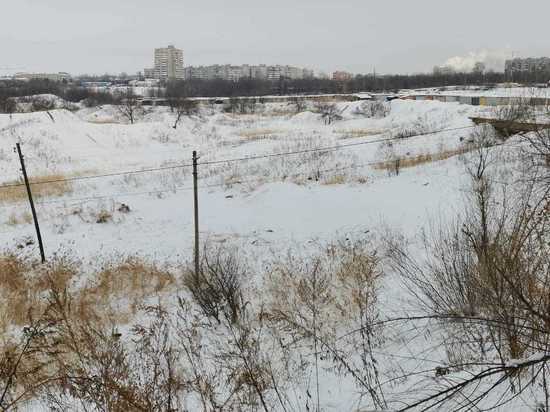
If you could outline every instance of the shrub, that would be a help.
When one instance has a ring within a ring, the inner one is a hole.
[[[36,96],[38,97],[33,97],[30,102],[31,102],[31,110],[35,112],[38,111],[48,111],[52,110],[56,108],[55,101],[52,99]]]
[[[226,250],[222,248],[212,251],[205,246],[205,255],[201,263],[199,274],[189,270],[184,276],[184,283],[205,315],[221,322],[221,316],[233,323],[239,320],[244,310],[242,296],[242,281],[246,273],[246,268],[241,264],[236,249]]]
[[[322,115],[321,116],[324,120],[325,124],[330,125],[335,121],[343,119],[342,118],[341,114],[338,109],[336,103],[318,102],[315,105],[316,112]]]
[[[102,105],[115,104],[115,97],[111,93],[105,92],[94,92],[90,93],[89,97],[85,98],[83,102],[84,105],[89,108],[100,106]]]
[[[382,118],[386,117],[390,114],[391,108],[390,104],[386,102],[380,101],[366,101],[356,108],[354,112],[356,115],[360,115],[369,118]]]
[[[104,224],[112,221],[113,216],[111,212],[107,210],[103,209],[96,213],[96,223],[100,224]]]
[[[445,324],[451,336],[461,335],[452,351],[467,353],[469,359],[482,359],[486,356],[497,356],[508,359],[519,359],[529,355],[530,350],[547,350],[545,337],[542,341],[539,333],[550,335],[549,324],[538,316],[550,302],[541,296],[550,296],[550,280],[547,269],[550,265],[547,240],[539,234],[548,230],[548,220],[539,218],[544,203],[531,184],[525,185],[517,198],[511,199],[507,191],[496,191],[487,170],[492,161],[487,148],[479,147],[475,152],[472,163],[466,164],[471,178],[471,187],[468,207],[464,215],[458,218],[454,224],[439,228],[423,237],[427,260],[419,263],[398,243],[392,242],[390,248],[394,268],[410,283],[410,287],[428,312],[442,316],[456,316],[459,320]],[[489,320],[473,329],[468,319],[472,317]],[[522,313],[522,322],[516,322],[516,315]],[[532,344],[545,346],[533,349]]]
[[[459,156],[474,150],[472,146],[464,145],[455,149],[443,150],[433,153],[426,153],[413,156],[403,156],[403,157],[395,155],[392,159],[375,164],[372,168],[379,170],[385,170],[392,174],[399,174],[400,170],[404,168],[409,168],[438,161],[445,160],[455,156]]]
[[[13,98],[2,96],[0,94],[0,113],[2,113],[11,114],[15,112],[17,108],[17,104],[15,100]]]

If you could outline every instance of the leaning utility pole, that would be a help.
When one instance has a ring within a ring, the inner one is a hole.
[[[200,267],[199,260],[199,223],[198,200],[198,181],[197,158],[197,152],[193,150],[193,173],[194,195],[194,257],[195,275],[198,276]]]
[[[20,143],[16,143],[16,149],[18,153],[25,184],[27,192],[32,214],[38,240],[41,257],[41,262],[45,263],[46,260],[39,224],[33,200],[30,184],[28,178],[24,161],[24,157],[21,150]]]

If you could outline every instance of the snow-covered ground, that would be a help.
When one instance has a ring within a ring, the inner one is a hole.
[[[12,150],[16,141],[21,141],[30,177],[56,175],[77,179],[70,183],[70,192],[58,197],[37,199],[38,211],[48,252],[69,245],[86,256],[114,248],[124,252],[151,251],[150,244],[163,244],[154,253],[167,257],[189,253],[192,229],[192,178],[190,165],[192,151],[196,150],[202,163],[289,152],[307,152],[282,156],[203,165],[199,165],[201,232],[206,236],[266,237],[271,241],[300,240],[352,229],[360,225],[373,227],[385,220],[392,221],[412,233],[422,224],[422,216],[426,211],[456,205],[449,197],[459,197],[461,166],[457,159],[406,170],[397,178],[389,178],[385,172],[374,170],[364,163],[386,160],[379,141],[403,130],[419,133],[472,126],[468,116],[480,113],[480,108],[433,102],[392,102],[390,115],[380,119],[366,118],[354,112],[362,103],[339,104],[345,119],[326,126],[319,115],[309,112],[283,116],[277,115],[277,105],[267,108],[267,113],[248,115],[230,115],[205,109],[200,116],[184,117],[177,128],[173,129],[174,115],[165,108],[150,109],[136,125],[124,124],[114,108],[84,109],[76,113],[60,110],[51,111],[54,121],[44,112],[0,116],[1,149],[0,168],[3,184],[21,178],[18,158]],[[462,129],[406,139],[393,145],[398,154],[414,156],[457,147],[472,130]],[[7,247],[13,246],[15,239],[33,235],[33,225],[6,225],[10,215],[26,209],[27,203],[23,200],[0,205],[0,243]],[[101,208],[114,209],[121,203],[129,205],[132,213],[115,216],[114,224],[98,225],[88,216]],[[113,173],[121,175],[79,180],[83,177]],[[350,145],[340,150],[320,151],[316,149]],[[138,173],[145,168],[163,170]]]
[[[239,115],[227,114],[215,107],[203,107],[198,115],[184,117],[174,130],[175,115],[166,108],[148,108],[135,124],[127,124],[114,107],[83,109],[74,113],[64,110],[52,110],[53,119],[44,112],[0,116],[0,185],[13,183],[21,177],[18,159],[12,148],[20,141],[30,178],[72,179],[65,193],[35,199],[47,256],[59,250],[68,250],[92,264],[99,258],[119,254],[138,254],[169,262],[191,260],[193,241],[193,204],[191,154],[195,149],[199,156],[200,231],[202,239],[214,242],[231,242],[245,246],[260,264],[274,255],[287,253],[292,244],[299,248],[312,242],[365,237],[385,230],[398,231],[412,239],[433,220],[444,222],[461,210],[467,181],[462,159],[458,156],[402,169],[397,177],[375,167],[373,163],[391,160],[392,156],[412,157],[456,150],[475,130],[469,118],[491,109],[454,103],[403,101],[392,101],[387,117],[370,118],[361,113],[362,102],[337,104],[343,118],[327,126],[320,115],[310,111],[293,114],[291,104],[268,104],[253,114]],[[34,238],[34,225],[21,217],[28,209],[26,199],[0,202],[0,247],[11,250],[21,245],[30,253],[38,253],[36,245],[25,246],[25,239]],[[321,378],[323,410],[344,411],[361,409],[353,385],[328,373]],[[390,275],[384,282],[379,300],[384,314],[410,314],[412,310],[406,290]],[[409,346],[395,343],[382,350],[382,359],[401,360],[403,369],[413,370],[445,364],[445,353],[427,352],[425,363],[408,357]],[[113,216],[107,223],[97,223],[101,210]],[[419,135],[399,140],[388,140],[400,135]],[[130,207],[128,213],[118,210],[123,203]],[[410,382],[396,387],[396,391],[406,390]],[[427,343],[420,337],[414,337],[420,346]]]
[[[541,98],[550,98],[550,88],[522,87],[498,87],[490,89],[468,88],[453,87],[446,90],[440,88],[413,90],[408,90],[402,91],[406,94],[417,95],[434,95],[457,96],[495,97],[507,97],[530,98],[534,97]]]

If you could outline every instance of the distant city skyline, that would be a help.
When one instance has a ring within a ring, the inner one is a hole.
[[[523,19],[515,7],[506,7],[501,0],[442,2],[438,0],[375,2],[364,0],[331,1],[325,0],[283,0],[266,4],[251,0],[235,0],[229,8],[223,0],[210,0],[206,2],[159,0],[153,2],[141,0],[112,2],[101,0],[92,2],[20,0],[3,6],[4,21],[0,29],[0,75],[21,71],[32,72],[51,72],[66,71],[73,74],[136,73],[151,65],[151,51],[161,45],[174,44],[185,51],[185,67],[217,64],[286,65],[311,68],[318,72],[331,73],[338,70],[356,73],[402,73],[429,72],[436,66],[451,61],[459,65],[470,64],[471,56],[483,56],[503,70],[504,59],[513,57],[535,57],[550,56],[550,45],[543,32],[550,9],[550,3],[537,0],[523,0],[522,9],[536,12]]]

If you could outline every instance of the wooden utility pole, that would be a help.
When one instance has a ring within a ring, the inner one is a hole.
[[[194,257],[195,275],[198,276],[200,267],[199,260],[199,223],[198,200],[198,179],[197,156],[197,152],[193,150],[193,174],[194,196]]]
[[[20,143],[16,143],[16,148],[18,153],[25,184],[27,192],[32,214],[38,240],[41,258],[41,262],[45,263],[46,260],[39,224],[33,200],[30,184],[28,178],[24,161],[24,157],[21,150]]]

